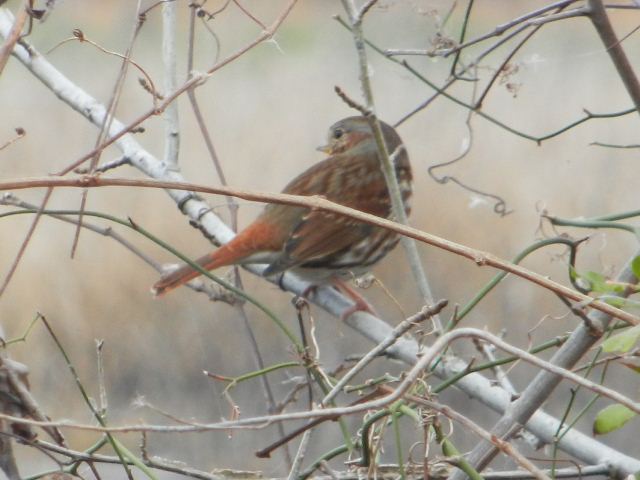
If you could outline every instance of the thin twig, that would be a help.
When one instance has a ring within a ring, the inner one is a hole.
[[[299,445],[291,466],[288,473],[287,480],[294,480],[298,478],[299,472],[313,434],[314,430],[312,429],[307,429],[304,433]]]
[[[45,52],[47,56],[64,43],[72,41],[78,41],[81,43],[88,43],[102,52],[108,55],[116,57],[132,65],[142,74],[143,78],[140,78],[139,83],[150,93],[154,104],[157,99],[161,99],[163,96],[158,93],[152,78],[142,66],[127,55],[127,53],[123,54],[116,51],[109,50],[87,37],[83,31],[79,29],[73,29],[73,36],[68,38],[57,44],[57,45]]]
[[[640,83],[628,58],[617,37],[601,0],[588,0],[589,16],[592,22],[615,66],[621,79],[625,86],[639,114],[640,112]]]
[[[530,270],[502,259],[492,254],[468,247],[396,222],[334,203],[322,197],[267,193],[257,193],[253,191],[220,186],[216,187],[179,182],[141,179],[107,178],[96,176],[83,176],[76,178],[48,177],[38,177],[0,182],[0,191],[7,190],[27,189],[41,187],[72,187],[76,188],[118,186],[159,188],[217,194],[230,195],[247,200],[305,207],[335,213],[373,225],[388,229],[419,241],[448,251],[473,261],[478,266],[489,266],[503,270],[518,276],[574,301],[582,302],[582,308],[592,308],[634,325],[640,324],[640,318],[606,303],[562,285]]]
[[[22,138],[26,135],[26,131],[22,128],[20,127],[16,127],[15,130],[16,136],[5,142],[5,143],[0,145],[0,151],[3,150]]]
[[[289,2],[269,28],[261,33],[256,39],[225,58],[219,61],[203,74],[193,76],[174,91],[167,94],[163,102],[162,102],[155,107],[147,111],[126,125],[119,131],[113,134],[100,145],[72,163],[59,173],[63,175],[71,171],[92,157],[99,151],[101,151],[118,140],[125,135],[139,126],[150,117],[156,115],[161,112],[178,97],[190,89],[199,86],[205,81],[214,73],[243,55],[247,52],[263,42],[271,38],[291,11],[298,0],[289,0]]]
[[[121,64],[118,76],[113,88],[112,94],[107,109],[107,111],[99,128],[100,129],[95,143],[97,145],[103,142],[108,135],[117,110],[124,86],[124,81],[127,74],[130,59],[134,45],[143,24],[140,15],[142,0],[138,0],[134,26],[130,41]],[[88,197],[88,189],[84,189],[81,196],[79,222],[76,228],[70,255],[73,259],[79,243],[80,234],[82,230],[83,215],[86,205]],[[93,174],[98,163],[103,150],[98,150],[90,159],[89,171]]]
[[[30,0],[23,0],[23,5],[14,21],[12,28],[8,33],[3,44],[0,47],[0,74],[1,74],[16,43],[19,39],[25,24],[29,16],[30,4]]]
[[[111,456],[97,453],[75,450],[58,446],[42,440],[36,440],[26,445],[32,445],[38,448],[53,452],[57,454],[62,455],[76,462],[98,463],[109,464],[121,464],[121,459],[116,456]],[[151,457],[144,459],[144,463],[148,466],[158,470],[180,474],[184,476],[201,480],[228,480],[228,477],[222,474],[209,473],[184,466],[167,462],[161,462]],[[129,464],[133,466],[132,460],[126,460]],[[251,478],[247,476],[245,479]]]
[[[500,36],[508,30],[528,20],[539,16],[549,11],[566,6],[577,1],[578,0],[562,0],[550,4],[515,18],[505,23],[496,26],[493,30],[453,48],[438,52],[438,55],[446,57],[461,50],[478,43],[493,37]]]
[[[120,244],[144,262],[159,272],[163,272],[162,265],[133,244],[111,227],[104,227],[90,223],[84,222],[81,226],[95,233],[111,238]],[[0,205],[15,206],[24,209],[38,209],[38,206],[21,200],[10,193],[6,193],[0,197]],[[77,218],[61,215],[46,215],[61,221],[75,225],[79,224]]]
[[[472,431],[486,441],[490,442],[497,448],[510,457],[522,467],[532,474],[534,478],[541,480],[551,480],[549,476],[537,467],[508,442],[492,434],[465,416],[445,405],[420,397],[413,395],[405,395],[407,400],[440,412],[445,416],[459,423],[464,427]],[[380,387],[385,390],[389,387]],[[457,471],[462,472],[462,470]]]
[[[164,69],[164,91],[169,92],[174,91],[177,86],[176,49],[176,27],[177,1],[170,1],[162,3],[162,58]],[[165,139],[163,159],[170,168],[177,168],[179,155],[180,143],[180,127],[177,101],[167,106],[163,113]]]
[[[405,375],[401,383],[388,394],[376,399],[341,407],[337,407],[301,412],[295,412],[272,415],[267,415],[209,423],[192,422],[188,425],[157,425],[151,424],[141,425],[101,426],[63,421],[39,421],[0,414],[0,418],[21,424],[40,426],[56,426],[62,428],[87,431],[117,433],[148,432],[166,433],[189,432],[198,432],[244,428],[263,428],[275,422],[305,419],[324,418],[329,419],[386,407],[396,401],[406,397],[407,393],[424,372],[448,345],[460,338],[476,338],[492,343],[498,348],[538,367],[624,405],[634,412],[640,413],[640,403],[610,388],[598,384],[511,345],[491,333],[473,328],[460,328],[443,335],[436,340],[431,348],[422,355],[416,363]]]
[[[356,363],[325,396],[321,402],[321,406],[326,406],[340,393],[342,389],[351,379],[371,362],[375,358],[390,347],[403,335],[417,324],[434,315],[437,315],[441,310],[445,308],[448,302],[445,300],[441,300],[429,308],[425,307],[418,313],[402,321],[393,329],[388,337],[373,348]]]

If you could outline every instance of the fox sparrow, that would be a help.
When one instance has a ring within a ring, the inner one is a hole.
[[[312,280],[315,285],[332,283],[356,301],[356,307],[352,310],[367,309],[368,304],[354,291],[338,278],[348,272],[363,274],[398,244],[399,237],[393,232],[329,212],[317,211],[302,207],[269,204],[255,220],[228,243],[198,259],[197,263],[208,270],[233,264],[268,264],[265,276],[291,269]],[[384,176],[381,169],[376,141],[366,118],[359,116],[342,119],[330,127],[327,145],[319,149],[331,155],[298,176],[284,188],[283,193],[307,196],[320,195],[334,202],[381,217],[392,218],[391,204]],[[396,131],[386,123],[380,122],[388,151],[394,154],[395,169],[407,213],[412,177],[408,156]],[[154,294],[161,295],[201,275],[187,264],[160,279],[153,287]]]

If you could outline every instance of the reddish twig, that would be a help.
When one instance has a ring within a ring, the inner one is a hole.
[[[0,191],[46,187],[50,188],[61,187],[70,187],[77,188],[119,186],[157,188],[176,190],[186,190],[204,193],[229,195],[247,200],[296,206],[303,206],[307,208],[332,212],[370,224],[391,230],[405,236],[450,252],[471,260],[478,266],[490,266],[513,274],[569,299],[581,303],[581,308],[592,308],[634,325],[640,324],[640,318],[588,295],[583,294],[514,263],[502,259],[490,253],[479,250],[427,233],[423,231],[341,205],[317,196],[301,196],[279,193],[264,193],[228,187],[213,187],[189,183],[153,180],[114,178],[102,178],[98,176],[85,176],[77,178],[39,177],[0,182]]]

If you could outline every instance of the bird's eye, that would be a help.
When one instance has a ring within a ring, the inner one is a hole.
[[[335,139],[338,139],[342,137],[344,133],[345,132],[341,129],[336,129],[333,135]]]

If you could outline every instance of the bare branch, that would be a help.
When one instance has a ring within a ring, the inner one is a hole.
[[[23,5],[18,14],[17,18],[15,18],[12,26],[5,36],[5,40],[0,49],[0,74],[1,74],[16,43],[19,39],[25,24],[29,16],[30,4],[29,0],[23,0]]]
[[[162,9],[162,56],[164,68],[164,88],[165,92],[173,92],[177,87],[176,48],[176,23],[177,1],[163,2]],[[178,106],[177,102],[173,102],[165,108],[163,115],[165,130],[164,160],[170,168],[177,168],[180,143],[180,132],[179,125]]]
[[[591,20],[614,64],[618,73],[635,105],[637,111],[640,113],[640,83],[617,37],[601,0],[588,0],[589,14]]]

